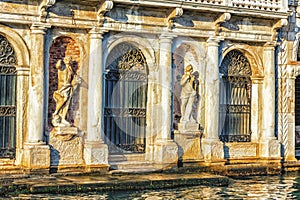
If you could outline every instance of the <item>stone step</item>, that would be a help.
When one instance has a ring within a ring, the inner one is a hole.
[[[153,164],[152,162],[142,161],[125,161],[121,162],[110,162],[109,165],[110,163],[110,168],[113,169],[139,169],[150,168],[148,167],[153,168]]]
[[[145,160],[145,158],[144,154],[122,154],[118,155],[109,155],[108,161],[110,162],[114,162],[129,161],[136,161]]]
[[[124,174],[143,174],[150,173],[161,172],[161,169],[153,168],[149,167],[145,167],[141,169],[136,170],[138,169],[134,168],[121,169],[113,170],[112,170],[108,173],[113,175]]]
[[[15,166],[12,166],[0,165],[0,174],[23,174],[24,172],[24,170],[19,167]]]

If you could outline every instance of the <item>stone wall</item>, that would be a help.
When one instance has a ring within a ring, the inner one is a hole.
[[[273,131],[274,127],[267,127],[269,114],[273,109],[262,112],[264,106],[269,110],[268,103],[272,104],[275,97],[272,96],[273,72],[273,56],[278,40],[278,31],[283,25],[289,13],[277,12],[266,12],[249,8],[239,9],[228,6],[229,13],[224,13],[224,8],[219,5],[204,5],[198,1],[181,3],[183,1],[147,1],[139,2],[119,1],[85,1],[75,0],[70,3],[58,1],[53,5],[48,1],[21,0],[16,2],[0,2],[1,26],[0,33],[5,32],[14,46],[20,45],[11,36],[9,29],[15,29],[20,35],[14,34],[15,38],[21,38],[25,51],[15,51],[18,55],[28,51],[32,54],[29,59],[29,53],[20,65],[27,67],[26,75],[17,77],[25,92],[17,95],[21,97],[18,105],[23,108],[18,114],[18,139],[17,143],[22,155],[23,144],[30,142],[28,138],[33,138],[34,142],[28,146],[24,159],[35,158],[27,166],[36,166],[40,164],[36,159],[40,155],[47,156],[48,149],[41,136],[45,128],[49,133],[52,129],[51,120],[55,105],[52,94],[57,88],[57,71],[55,67],[57,61],[70,55],[78,63],[72,67],[84,80],[87,87],[76,90],[67,120],[85,132],[91,148],[91,160],[107,160],[107,154],[101,154],[101,129],[103,116],[102,109],[102,75],[107,57],[113,48],[123,42],[127,42],[140,49],[146,58],[149,71],[148,80],[146,147],[146,160],[160,164],[177,164],[177,147],[171,137],[172,124],[180,115],[180,87],[178,82],[187,64],[195,65],[194,71],[199,73],[198,98],[193,110],[193,115],[205,130],[200,142],[199,137],[185,145],[187,150],[200,149],[195,153],[198,159],[209,164],[215,162],[224,163],[224,147],[227,151],[226,159],[247,159],[248,156],[269,158],[274,154],[261,152],[261,145],[267,152],[278,146],[276,142],[263,140],[276,140]],[[240,50],[248,58],[252,68],[253,94],[254,101],[251,110],[252,143],[246,144],[226,145],[218,140],[219,66],[226,54],[232,50]],[[46,127],[36,130],[33,125],[46,123]],[[295,19],[285,35],[289,35],[295,24]],[[43,88],[43,80],[49,78],[47,88]],[[38,102],[46,102],[35,110],[34,105]],[[187,151],[190,159],[195,154]],[[87,145],[84,140],[81,145],[86,149]],[[29,97],[29,109],[25,106]],[[43,146],[43,153],[37,148]],[[288,40],[292,41],[293,37],[288,36]],[[46,67],[41,63],[48,63]],[[47,95],[48,101],[43,99]],[[264,146],[259,144],[265,142]],[[201,148],[201,155],[198,154]]]

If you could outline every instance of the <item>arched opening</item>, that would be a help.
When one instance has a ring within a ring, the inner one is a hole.
[[[80,52],[79,47],[76,42],[70,37],[62,36],[55,39],[52,43],[50,48],[49,69],[49,81],[48,104],[48,117],[47,130],[50,131],[52,130],[53,126],[51,122],[52,120],[52,116],[56,108],[56,103],[53,96],[54,92],[58,90],[58,70],[55,65],[61,60],[62,61],[67,57],[72,58],[72,68],[74,73],[78,75],[80,74],[80,65],[79,67],[80,59]],[[73,93],[68,112],[67,117],[67,121],[76,126],[78,120],[79,104],[78,100],[79,92],[79,86],[77,89],[73,91]]]
[[[0,35],[0,158],[14,158],[16,150],[16,117],[17,109],[16,105],[17,83],[17,70],[16,72],[17,59],[14,49],[10,43],[4,36]]]
[[[251,85],[252,87],[251,77],[252,73],[250,64],[248,60],[243,53],[237,50],[231,50],[225,57],[222,62],[220,69],[219,69],[221,77],[220,84],[220,97],[219,101],[220,105],[219,112],[219,136],[221,141],[226,142],[251,142]]]
[[[145,57],[141,50],[128,43],[121,43],[113,49],[109,54],[104,74],[104,125],[105,141],[108,145],[111,154],[126,153],[145,153],[146,135],[146,113],[147,91],[147,65]]]

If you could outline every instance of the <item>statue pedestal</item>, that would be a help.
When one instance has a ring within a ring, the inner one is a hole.
[[[183,164],[184,165],[190,165],[197,164],[197,166],[199,162],[203,160],[203,155],[201,149],[201,142],[202,132],[198,131],[191,131],[187,132],[179,131],[175,131],[174,134],[174,139],[178,146],[178,155],[179,159]]]
[[[198,123],[188,122],[182,122],[178,123],[178,130],[183,133],[186,132],[198,132],[199,130],[199,125]]]
[[[81,166],[83,166],[84,162],[83,157],[83,137],[78,134],[79,132],[77,128],[75,127],[55,127],[51,133],[50,134],[50,138],[49,142],[50,148],[50,163],[51,167],[57,167],[57,170],[59,170],[67,168],[77,168]]]

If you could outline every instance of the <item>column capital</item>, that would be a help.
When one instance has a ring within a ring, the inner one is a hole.
[[[271,41],[273,42],[266,42],[264,45],[264,49],[267,50],[275,50],[275,47],[279,44],[275,41]]]
[[[41,23],[35,23],[37,24],[32,24],[31,28],[30,26],[31,32],[33,34],[40,34],[44,35],[46,34],[46,30],[51,27],[50,25]]]
[[[168,33],[164,33],[160,35],[159,40],[160,38],[160,43],[165,42],[169,42],[167,43],[172,42],[173,38],[178,37],[176,35]]]
[[[209,37],[207,41],[207,44],[210,46],[219,46],[219,41],[220,43],[221,39],[217,37]]]
[[[96,26],[94,27],[89,31],[90,39],[101,39],[103,38],[103,34],[108,31],[106,30],[104,30],[100,27]]]

